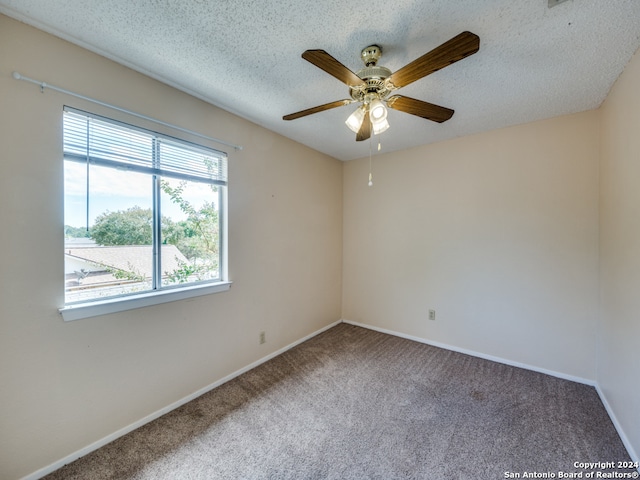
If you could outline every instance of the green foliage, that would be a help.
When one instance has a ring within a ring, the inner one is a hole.
[[[152,231],[153,217],[151,209],[143,209],[137,205],[126,210],[111,212],[107,211],[99,215],[90,231],[91,237],[100,245],[108,246],[119,245],[148,245],[152,244]]]
[[[129,262],[127,266],[128,270],[124,270],[113,268],[108,269],[110,273],[112,273],[116,279],[135,281],[141,282],[145,280],[145,276],[141,273]]]
[[[64,228],[64,232],[65,238],[90,238],[90,232],[84,227],[73,227],[65,224]]]
[[[179,186],[172,187],[166,180],[161,180],[161,188],[169,197],[174,204],[178,205],[187,218],[170,226],[163,225],[163,242],[173,244],[189,259],[190,263],[179,261],[179,267],[171,272],[165,272],[168,280],[173,283],[184,283],[205,278],[207,273],[218,267],[218,248],[219,228],[218,215],[213,202],[206,202],[197,210],[183,195],[187,182],[180,182]],[[216,193],[216,187],[212,185],[212,193]]]
[[[162,216],[162,243],[175,245],[178,249],[190,262],[179,262],[179,268],[165,274],[171,283],[185,283],[193,280],[206,278],[206,273],[218,268],[218,250],[219,228],[218,213],[213,202],[206,202],[198,209],[183,197],[187,182],[181,182],[173,188],[166,180],[161,180],[161,188],[174,204],[186,215],[186,219],[176,222],[166,217]],[[153,214],[152,210],[135,206],[128,209],[114,212],[107,211],[99,215],[88,233],[83,228],[65,227],[65,237],[87,236],[95,240],[97,244],[104,246],[125,245],[152,245]],[[130,264],[128,271],[115,269],[111,272],[116,278],[138,281],[144,280],[144,276],[139,273]],[[212,193],[217,192],[217,187],[211,185]]]
[[[189,260],[198,259],[205,260],[209,262],[215,262],[217,267],[219,227],[218,213],[213,202],[205,202],[198,210],[184,198],[183,193],[187,182],[181,182],[177,187],[172,187],[165,181],[161,179],[161,188],[170,198],[172,202],[178,205],[188,218],[171,226],[165,226],[163,221],[163,230],[164,234],[163,243],[174,244]],[[215,187],[211,188],[215,193]]]
[[[167,276],[167,280],[171,283],[186,283],[192,281],[194,276],[195,276],[197,280],[202,280],[211,269],[210,265],[197,265],[194,263],[188,263],[178,260],[179,267],[171,272],[166,271],[164,272]]]

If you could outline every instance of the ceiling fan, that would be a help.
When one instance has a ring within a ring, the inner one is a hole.
[[[283,116],[283,120],[292,120],[327,110],[357,102],[361,104],[355,112],[345,122],[350,129],[356,133],[356,142],[369,139],[372,133],[377,134],[384,132],[389,126],[387,119],[387,107],[441,123],[452,117],[454,110],[419,100],[400,95],[388,96],[392,92],[479,51],[479,37],[471,32],[465,31],[456,36],[393,73],[389,69],[376,65],[382,54],[382,48],[374,44],[362,50],[361,57],[366,66],[355,74],[324,50],[308,50],[301,54],[303,58],[336,78],[348,86],[351,98],[335,101]]]

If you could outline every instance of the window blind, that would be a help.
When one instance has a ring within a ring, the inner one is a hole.
[[[64,137],[63,144],[65,160],[106,166],[186,180],[227,186],[227,153],[204,147],[158,133],[77,110],[69,107],[64,107]]]

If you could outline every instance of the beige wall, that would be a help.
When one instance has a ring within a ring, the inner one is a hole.
[[[601,292],[600,327],[598,337],[598,381],[617,420],[623,428],[637,456],[640,452],[640,204],[640,54],[638,51],[612,89],[602,108],[602,140],[600,196],[600,258]]]
[[[596,379],[595,330],[598,306],[598,178],[599,132],[598,111],[590,111],[378,156],[373,159],[374,187],[367,187],[368,158],[346,163],[344,173],[344,215],[343,318],[495,357],[589,380]],[[436,309],[436,321],[428,321],[428,309]]]
[[[0,479],[16,479],[46,466],[341,318],[342,214],[342,163],[332,159],[91,53],[0,15]],[[241,152],[230,151],[229,223],[230,227],[230,277],[234,283],[230,291],[122,313],[65,323],[57,311],[63,302],[63,167],[61,159],[61,118],[63,104],[111,115],[114,113],[50,90],[42,94],[37,86],[12,79],[14,71],[172,123],[245,146]],[[267,344],[259,345],[259,331],[266,330]]]

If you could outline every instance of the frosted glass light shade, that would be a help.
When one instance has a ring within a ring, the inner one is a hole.
[[[362,106],[357,109],[349,116],[345,122],[349,129],[351,129],[354,133],[358,133],[363,121],[365,112],[364,106]]]
[[[390,126],[386,118],[381,119],[383,120],[372,122],[373,130],[374,134],[377,135],[382,133],[387,130]]]
[[[372,123],[380,122],[386,119],[387,115],[387,111],[385,105],[378,99],[374,99],[370,104],[370,115]]]

